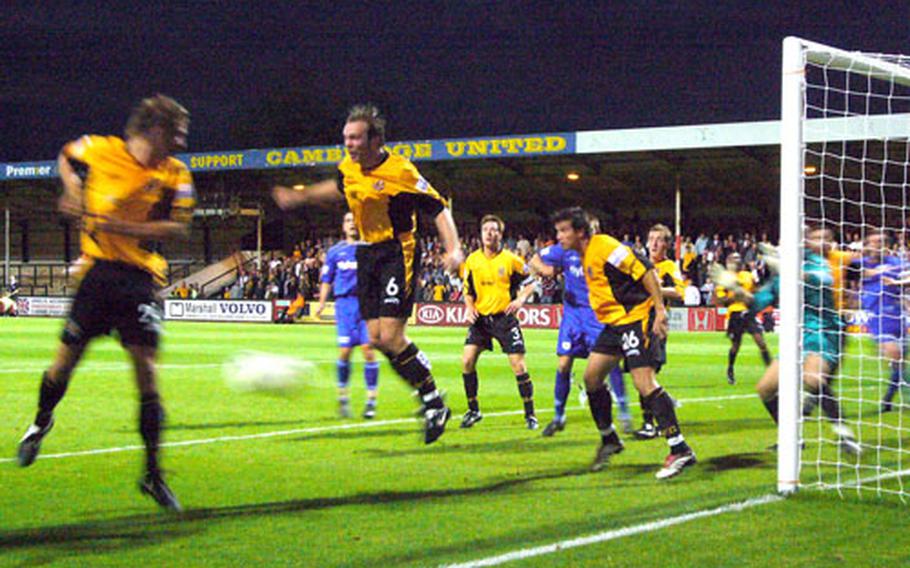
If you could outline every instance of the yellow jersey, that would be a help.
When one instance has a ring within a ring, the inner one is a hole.
[[[737,282],[745,291],[750,293],[754,291],[755,285],[754,277],[750,271],[743,270],[736,273]],[[737,301],[727,306],[728,313],[735,313],[747,311],[748,307],[743,301]],[[727,290],[721,286],[716,287],[716,294],[718,298],[725,298],[728,294]]]
[[[653,306],[653,300],[641,280],[653,267],[649,260],[639,256],[630,248],[611,236],[602,234],[592,236],[584,255],[583,265],[589,292],[589,301],[598,320],[602,323],[610,325],[621,325],[641,321],[648,317]]]
[[[851,251],[847,251],[831,250],[828,255],[828,260],[831,270],[833,279],[832,288],[834,304],[837,310],[842,310],[846,307],[845,302],[844,286],[846,271],[852,260],[858,257],[858,254]]]
[[[685,294],[686,284],[679,269],[674,261],[669,259],[665,259],[653,265],[658,275],[658,279],[661,287],[669,288],[673,288],[682,298]]]
[[[482,248],[470,254],[464,264],[462,270],[466,293],[474,298],[475,307],[480,315],[490,315],[502,313],[513,299],[519,287],[531,281],[528,268],[522,258],[507,250],[503,249],[492,257],[486,255]]]
[[[415,166],[405,158],[386,150],[386,157],[382,163],[368,171],[363,171],[361,165],[351,159],[349,155],[339,164],[339,186],[353,215],[361,240],[370,244],[386,241],[396,238],[403,242],[412,240],[416,225],[416,211],[420,210],[431,216],[437,216],[447,205],[445,199],[421,176]]]
[[[125,141],[115,136],[86,135],[66,145],[62,152],[70,161],[83,163],[88,170],[83,189],[83,206],[86,212],[80,238],[82,255],[91,261],[102,260],[121,262],[136,266],[150,273],[159,285],[166,284],[167,261],[151,249],[151,245],[135,237],[101,231],[95,228],[95,218],[100,216],[133,222],[168,220],[184,223],[190,223],[195,202],[195,194],[191,174],[183,162],[170,156],[155,168],[144,167],[127,150]]]

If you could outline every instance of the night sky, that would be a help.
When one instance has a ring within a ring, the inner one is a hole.
[[[390,137],[396,140],[772,119],[779,114],[780,42],[785,35],[797,35],[848,49],[910,53],[910,3],[895,2],[784,3],[781,10],[766,2],[448,2],[316,3],[222,2],[166,3],[168,8],[137,3],[80,2],[5,5],[0,16],[0,161],[51,160],[64,142],[85,133],[119,133],[131,108],[141,97],[161,91],[181,101],[192,113],[190,151],[337,143],[346,107],[367,99],[379,105],[390,119]]]

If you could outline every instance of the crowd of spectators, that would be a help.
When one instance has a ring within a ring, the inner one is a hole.
[[[759,243],[771,244],[768,232],[745,231],[739,234],[728,234],[723,237],[718,232],[710,235],[706,232],[682,238],[679,253],[680,269],[689,286],[686,305],[706,305],[710,303],[714,288],[709,276],[709,266],[714,262],[725,264],[728,254],[739,253],[742,259],[744,269],[752,271],[759,283],[768,277],[768,271],[759,254]],[[435,239],[429,238],[423,240],[425,253],[418,283],[418,301],[461,301],[463,284],[457,276],[447,274],[442,268],[442,247]],[[520,235],[516,238],[505,238],[504,246],[527,260],[538,250],[555,242],[550,234],[530,237]],[[562,277],[538,279],[537,288],[530,301],[536,303],[557,303],[561,301]],[[643,256],[647,258],[646,236],[625,232],[620,234],[622,241]],[[466,237],[466,253],[475,250],[480,247],[479,236]],[[670,250],[670,256],[675,260],[675,250]],[[861,246],[854,241],[850,247]]]
[[[320,271],[325,259],[325,252],[334,243],[330,238],[319,241],[309,240],[296,244],[290,253],[273,251],[264,254],[261,264],[251,260],[238,268],[238,276],[233,284],[220,290],[220,297],[227,299],[256,299],[260,300],[281,299],[296,299],[299,294],[308,301],[318,297]]]
[[[219,296],[229,299],[295,299],[300,295],[305,300],[318,299],[320,270],[325,260],[325,252],[334,244],[335,239],[328,238],[318,241],[310,240],[298,243],[290,253],[271,252],[266,254],[259,268],[252,262],[239,269],[239,276],[234,284],[221,290]],[[707,269],[713,261],[724,264],[728,255],[735,252],[740,254],[745,269],[753,271],[759,282],[767,278],[767,270],[758,252],[760,243],[771,244],[768,232],[745,231],[737,234],[726,234],[701,232],[694,236],[683,236],[679,249],[679,263],[683,276],[689,284],[691,294],[687,293],[686,305],[705,305],[709,303],[714,289]],[[436,237],[422,237],[422,250],[417,285],[417,300],[421,302],[462,302],[464,285],[459,275],[445,273],[442,261],[444,249]],[[527,235],[516,231],[504,238],[504,246],[527,260],[543,247],[554,244],[553,235]],[[557,303],[561,301],[562,277],[538,279],[536,290],[530,301],[534,303]],[[647,258],[646,235],[621,232],[621,240]],[[479,233],[463,235],[463,246],[465,255],[481,247]],[[187,286],[185,292],[178,287],[179,293],[193,298],[199,290]],[[855,239],[850,239],[849,248],[861,247],[858,234]],[[671,247],[670,256],[675,259],[675,250]]]

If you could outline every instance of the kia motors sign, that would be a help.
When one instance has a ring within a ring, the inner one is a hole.
[[[202,321],[245,322],[258,322],[267,323],[273,321],[273,303],[269,301],[245,300],[191,300],[169,299],[165,302],[165,320]]]
[[[439,326],[467,326],[466,311],[464,304],[418,304],[416,308],[416,320],[418,325]],[[557,329],[561,321],[562,305],[541,304],[541,305],[525,305],[517,312],[517,317],[522,327],[531,328]]]

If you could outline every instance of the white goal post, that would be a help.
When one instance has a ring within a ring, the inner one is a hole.
[[[870,341],[852,333],[849,338],[850,360],[843,362],[833,383],[846,425],[855,430],[860,455],[847,455],[803,412],[802,354],[804,230],[807,222],[833,230],[842,241],[880,231],[905,237],[910,233],[910,148],[910,58],[904,56],[850,52],[789,36],[783,42],[781,115],[780,210],[780,283],[778,492],[791,494],[801,486],[898,494],[902,500],[910,497],[910,484],[900,478],[910,475],[910,452],[905,446],[910,428],[901,415],[910,408],[899,396],[896,411],[885,417],[877,410],[887,378],[879,380],[875,372],[889,369],[878,352],[869,350]],[[899,372],[903,369],[903,361],[896,363]]]

